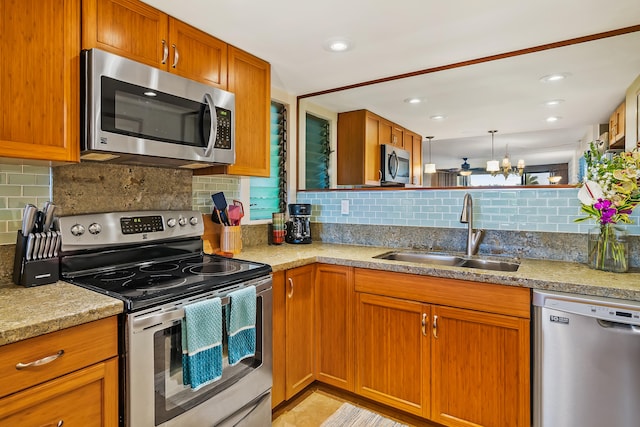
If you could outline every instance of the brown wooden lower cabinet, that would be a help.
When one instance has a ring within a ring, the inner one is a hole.
[[[272,357],[273,362],[272,373],[273,380],[272,393],[272,408],[274,408],[286,399],[286,386],[285,382],[286,368],[286,332],[285,328],[286,322],[285,271],[279,271],[273,273],[272,277],[273,303],[272,307],[273,311],[272,320]]]
[[[285,391],[286,399],[289,399],[309,385],[314,381],[315,344],[314,333],[315,329],[314,322],[314,264],[288,270],[285,274],[286,314],[286,340]]]
[[[3,346],[0,355],[0,404],[0,426],[89,426],[118,427],[118,375],[117,320],[115,316],[65,329]],[[17,363],[32,364],[21,369],[16,368]],[[33,362],[47,359],[48,363],[37,365]]]
[[[429,316],[429,306],[421,303],[382,296],[358,293],[357,297],[356,392],[360,395],[416,415],[429,417],[429,388],[430,384],[429,341],[426,327],[423,323]]]
[[[437,306],[432,310],[436,326],[432,335],[432,406],[431,419],[448,426],[477,426],[498,427],[505,426],[524,427],[530,425],[529,358],[529,320],[525,319],[470,310]]]
[[[354,391],[355,376],[354,355],[355,348],[354,331],[354,309],[353,268],[326,264],[317,264],[315,280],[315,297],[316,305],[315,309],[316,341],[315,345],[316,353],[316,365],[315,376],[318,381],[352,392]]]
[[[335,386],[402,411],[452,427],[524,427],[530,424],[530,290],[525,288],[322,264],[314,266],[301,267],[274,276],[274,406],[291,397],[315,380]],[[309,366],[315,356],[315,371],[310,373]],[[277,361],[278,353],[285,353],[284,360]],[[292,301],[289,278],[294,282]]]

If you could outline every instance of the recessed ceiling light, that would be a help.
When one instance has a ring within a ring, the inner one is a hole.
[[[421,98],[415,97],[411,97],[413,98],[407,98],[403,101],[406,103],[413,104],[418,104],[422,102],[423,101]]]
[[[545,102],[545,105],[551,107],[556,106],[564,102],[564,100],[562,99],[554,99]]]
[[[547,118],[546,117],[546,122],[551,123],[555,122],[561,119],[561,117],[555,116],[551,116]]]
[[[556,74],[552,74],[541,77],[540,80],[542,83],[556,82],[563,80],[568,77],[569,77],[570,73],[554,73]]]
[[[434,115],[429,117],[431,118],[429,119],[436,120],[443,120],[447,117],[443,115]]]
[[[342,52],[350,50],[353,48],[353,43],[345,37],[334,37],[326,40],[323,44],[324,49],[333,52]]]

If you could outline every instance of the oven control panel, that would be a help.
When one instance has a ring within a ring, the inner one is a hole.
[[[91,249],[100,247],[142,243],[168,239],[184,238],[200,236],[204,233],[204,226],[202,220],[202,214],[198,211],[138,211],[134,212],[123,212],[101,213],[67,216],[57,218],[58,228],[62,235],[62,245],[61,250],[65,252],[77,250]]]

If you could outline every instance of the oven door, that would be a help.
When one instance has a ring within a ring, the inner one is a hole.
[[[184,306],[201,300],[220,296],[216,291],[177,302],[127,315],[127,324],[125,364],[125,425],[130,427],[181,426],[199,427],[223,424],[229,419],[259,416],[265,417],[264,425],[270,424],[270,390],[272,386],[272,345],[271,341],[272,295],[271,276],[247,282],[241,285],[255,285],[257,294],[256,333],[256,353],[254,357],[245,359],[233,367],[228,365],[227,354],[226,329],[223,335],[223,374],[220,380],[194,391],[188,386],[183,386],[182,375],[181,320],[184,315]],[[221,296],[223,307],[228,305],[228,298]],[[263,410],[268,399],[269,413]]]

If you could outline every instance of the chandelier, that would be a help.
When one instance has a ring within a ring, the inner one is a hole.
[[[512,166],[508,149],[508,144],[507,144],[504,157],[501,162],[494,160],[494,135],[498,130],[490,130],[487,132],[491,133],[491,141],[492,149],[491,160],[487,162],[486,170],[493,176],[500,174],[502,174],[506,180],[511,174],[522,177],[525,167],[525,163],[523,159],[519,159],[516,166]]]

